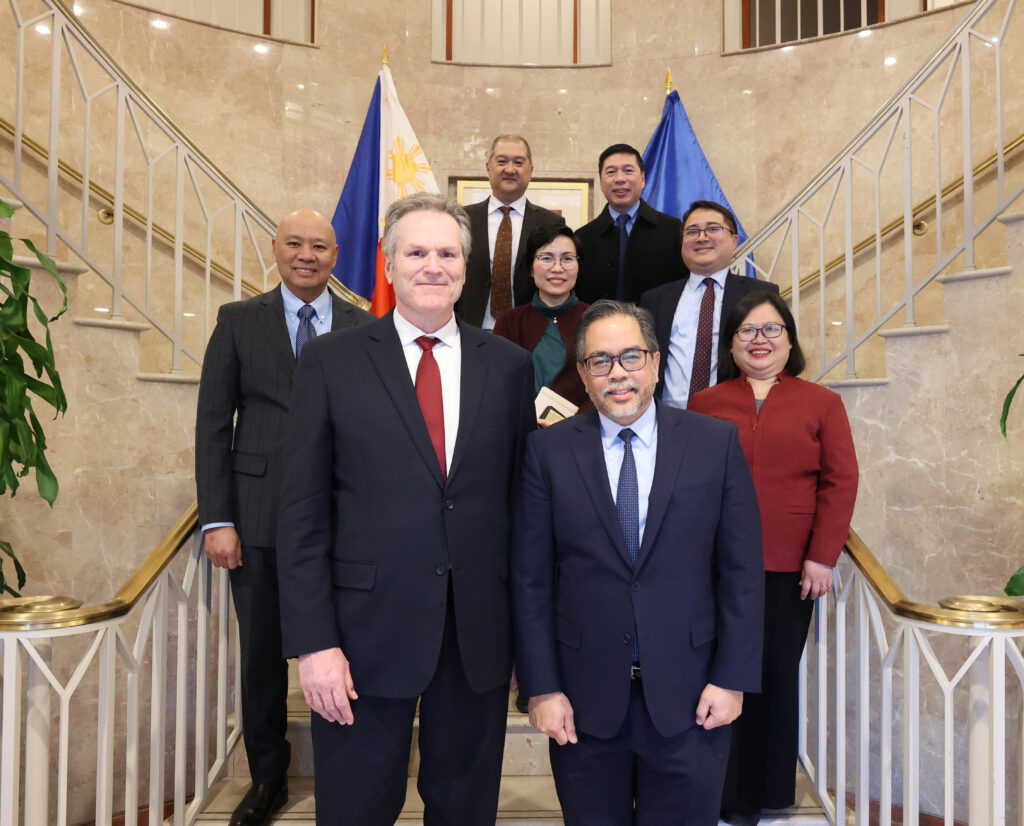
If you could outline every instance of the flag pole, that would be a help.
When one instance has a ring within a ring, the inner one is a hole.
[[[387,47],[385,44],[382,56],[382,67],[389,66],[389,56]]]
[[[672,91],[672,79],[671,72],[672,71],[668,70],[666,75],[665,86],[665,95],[668,96]]]

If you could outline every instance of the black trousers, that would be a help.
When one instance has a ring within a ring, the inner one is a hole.
[[[673,737],[664,737],[654,727],[643,699],[641,684],[635,681],[632,685],[626,720],[618,733],[610,739],[597,738],[578,731],[579,743],[560,746],[549,739],[549,751],[554,779],[566,826],[714,826],[718,822],[720,797],[729,747],[729,726],[709,730],[695,726]]]
[[[500,781],[508,703],[508,684],[479,695],[468,686],[457,643],[454,611],[450,588],[445,627],[436,673],[419,699],[420,718],[419,739],[420,766],[417,787],[425,806],[424,826],[481,826],[495,823]],[[316,821],[319,826],[390,826],[396,822],[405,802],[411,741],[417,698],[390,699],[361,694],[353,704],[354,724],[345,726],[327,721],[315,712],[311,713],[315,768]]]
[[[784,808],[794,805],[795,779],[798,744],[798,687],[799,665],[815,601],[800,599],[800,572],[765,572],[765,620],[761,694],[745,694],[742,714],[732,727],[733,733],[722,807],[745,813]]]
[[[290,746],[286,738],[287,716],[288,667],[282,653],[277,565],[274,548],[244,547],[242,555],[242,565],[230,571],[231,590],[239,626],[241,654],[241,698],[244,740],[252,783],[266,783],[286,775],[290,761]]]

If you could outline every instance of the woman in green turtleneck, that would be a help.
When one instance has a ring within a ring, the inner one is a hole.
[[[527,238],[522,263],[530,268],[537,291],[530,302],[499,315],[493,331],[532,352],[535,372],[535,392],[546,386],[582,409],[592,406],[576,369],[575,338],[578,322],[588,304],[580,302],[573,291],[577,278],[581,251],[572,231],[564,225],[539,226]]]

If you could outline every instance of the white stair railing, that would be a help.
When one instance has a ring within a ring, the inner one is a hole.
[[[943,600],[939,607],[910,602],[853,531],[840,565],[836,593],[818,600],[812,632],[801,665],[799,758],[830,824],[869,824],[872,803],[877,801],[880,826],[891,826],[894,806],[902,809],[902,823],[918,823],[922,809],[947,823],[998,824],[1021,822],[1024,812],[1010,790],[1020,793],[1024,772],[1024,743],[1019,722],[1024,681],[1024,613],[1018,600],[988,597],[962,597]]]
[[[275,224],[198,149],[121,69],[61,0],[11,0],[0,5],[0,65],[13,83],[0,84],[0,115],[9,127],[0,133],[0,183],[42,224],[47,254],[55,255],[60,242],[110,286],[109,318],[118,319],[134,313],[164,335],[171,345],[164,370],[196,372],[220,303],[242,297],[243,272],[259,291],[266,290],[273,265],[268,242]]]
[[[857,349],[902,313],[904,327],[918,325],[916,307],[927,284],[952,267],[967,271],[976,269],[980,236],[1024,190],[1024,183],[1014,182],[1006,152],[1007,140],[1024,132],[1024,87],[1019,55],[1024,37],[1024,12],[1014,0],[979,0],[917,72],[811,182],[737,251],[736,264],[754,264],[759,276],[791,289],[790,301],[814,378],[856,378]],[[957,198],[942,197],[944,182],[963,176],[962,191]],[[981,158],[995,151],[995,162],[983,176],[974,174]],[[886,234],[882,229],[896,216],[903,218],[896,233]],[[826,262],[840,259],[843,264],[831,273]],[[932,204],[924,212],[914,212],[920,202]],[[858,253],[860,238],[872,240]],[[841,376],[831,371],[846,363]]]
[[[123,811],[125,826],[136,826],[140,807],[149,811],[149,823],[162,822],[166,803],[173,804],[172,824],[183,826],[194,823],[215,780],[220,776],[241,733],[238,674],[239,647],[226,569],[213,569],[202,550],[195,505],[113,599],[103,605],[83,607],[71,598],[47,597],[0,601],[0,665],[3,705],[0,720],[0,826],[68,826],[70,790],[95,777],[95,823],[110,824],[112,816]],[[95,764],[82,760],[83,750],[94,744]]]

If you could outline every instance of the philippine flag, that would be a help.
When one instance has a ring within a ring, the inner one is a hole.
[[[395,304],[394,294],[384,275],[384,261],[380,248],[386,210],[392,202],[413,192],[439,193],[434,176],[399,101],[389,68],[386,64],[380,71],[356,150],[332,221],[340,253],[333,273],[348,289],[368,302],[373,313],[379,316],[386,314]]]

